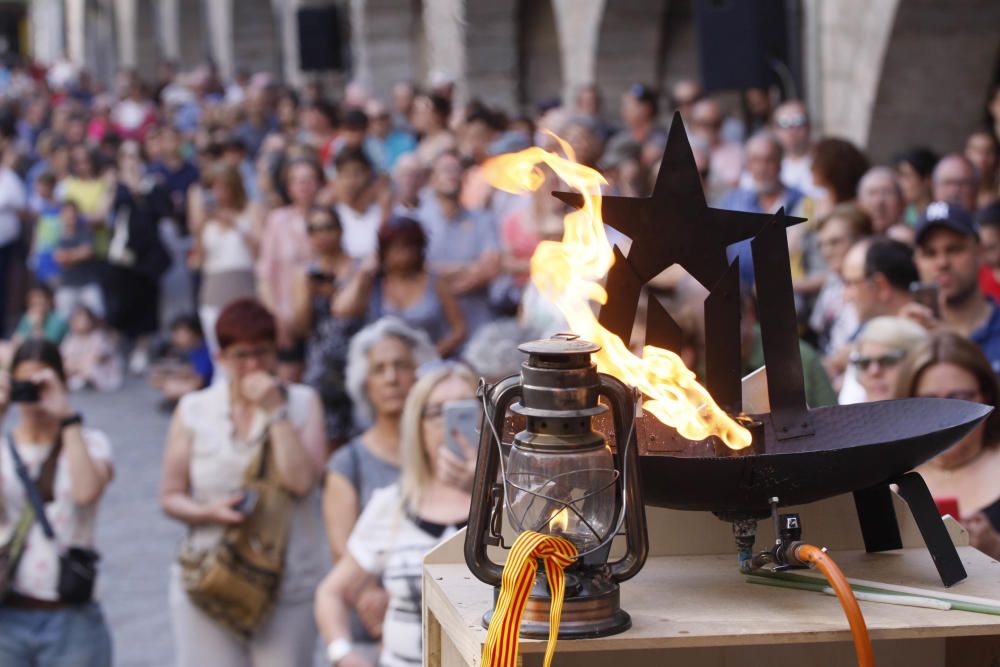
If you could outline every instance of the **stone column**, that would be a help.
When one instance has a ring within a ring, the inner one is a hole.
[[[63,0],[36,0],[29,5],[29,22],[30,40],[33,56],[38,62],[48,65],[65,58],[64,39],[65,34],[64,15],[65,5]]]
[[[211,55],[223,80],[230,80],[233,74],[235,65],[235,51],[233,35],[233,0],[207,0],[207,23],[208,41]]]
[[[468,95],[468,83],[466,79],[465,24],[465,13],[466,3],[462,0],[425,0],[423,20],[428,47],[428,68],[431,73],[436,71],[444,73],[456,81],[456,96],[459,101],[466,99]]]
[[[598,38],[601,22],[605,9],[606,0],[552,0],[560,46],[563,82],[562,98],[566,104],[571,103],[576,87],[596,82],[596,56],[598,48]]]
[[[299,47],[297,21],[297,11],[302,4],[302,0],[272,0],[275,10],[280,22],[280,41],[282,56],[282,72],[285,83],[294,87],[301,86],[304,77],[299,64]]]
[[[179,9],[178,0],[159,0],[156,6],[163,54],[164,58],[171,61],[178,62],[180,55],[180,46]]]
[[[137,53],[137,35],[138,31],[137,16],[137,0],[114,0],[113,8],[118,47],[118,62],[120,66],[128,68],[136,68],[138,62]],[[153,45],[144,45],[145,49]]]
[[[79,67],[86,66],[86,0],[65,0],[66,55],[71,62]]]

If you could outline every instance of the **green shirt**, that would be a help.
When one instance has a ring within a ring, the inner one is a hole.
[[[799,340],[799,347],[802,361],[805,391],[807,404],[812,408],[837,404],[837,395],[833,388],[821,361],[820,354],[806,342]],[[755,325],[749,351],[744,363],[744,375],[754,371],[764,365],[764,359],[761,334],[759,325]]]
[[[58,345],[67,333],[68,327],[67,322],[55,312],[51,312],[44,322],[42,334],[45,339]],[[26,315],[21,318],[14,334],[22,339],[31,338],[34,334],[31,324]]]

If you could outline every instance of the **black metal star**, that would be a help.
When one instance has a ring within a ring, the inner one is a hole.
[[[602,196],[602,216],[605,222],[633,240],[627,256],[615,248],[615,262],[606,279],[608,299],[599,316],[600,323],[629,343],[643,285],[670,266],[678,263],[711,293],[705,303],[706,351],[706,386],[718,403],[730,412],[739,411],[741,402],[741,352],[739,263],[727,261],[727,246],[752,239],[752,255],[758,279],[758,308],[764,333],[764,350],[769,376],[781,377],[770,390],[771,403],[784,438],[812,431],[805,400],[785,228],[805,220],[779,214],[753,213],[709,208],[688,138],[679,114],[674,114],[652,196],[646,197]],[[679,352],[681,329],[653,295],[649,298],[645,343]],[[554,192],[555,197],[578,209],[584,202],[580,193]]]
[[[674,263],[681,265],[707,289],[711,290],[727,271],[726,246],[755,237],[773,218],[772,214],[739,212],[712,208],[707,206],[700,178],[688,138],[679,114],[675,113],[652,195],[648,197],[603,196],[602,213],[605,222],[633,240],[627,260],[641,282],[646,282]],[[582,207],[583,199],[579,193],[553,192],[554,196],[576,208]],[[803,222],[803,218],[785,217],[786,227]]]

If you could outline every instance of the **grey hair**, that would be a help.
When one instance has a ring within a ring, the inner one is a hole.
[[[367,395],[366,384],[369,373],[369,353],[376,343],[387,337],[394,337],[405,343],[411,348],[416,368],[439,359],[439,355],[425,332],[412,328],[396,317],[386,316],[366,326],[353,336],[349,345],[345,376],[346,387],[353,404],[356,417],[363,423],[370,423],[374,417],[374,409]]]
[[[518,345],[535,337],[531,332],[520,325],[514,318],[493,321],[480,327],[467,344],[462,359],[490,382],[495,382],[506,376],[518,373],[526,356],[518,350]]]

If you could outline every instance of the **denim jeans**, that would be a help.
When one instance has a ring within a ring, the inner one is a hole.
[[[54,610],[31,610],[0,606],[0,667],[110,667],[112,663],[111,638],[100,607],[94,602],[83,605]]]

